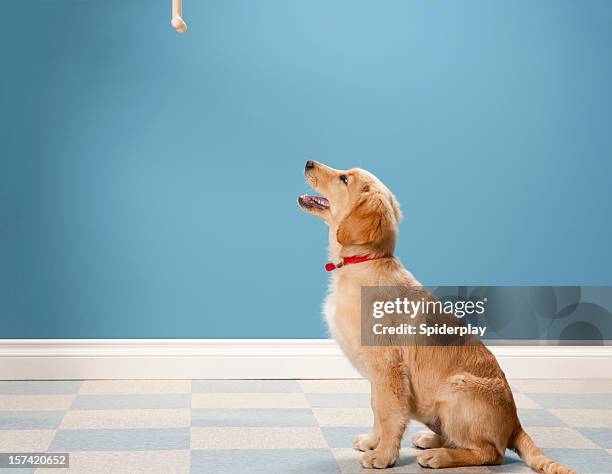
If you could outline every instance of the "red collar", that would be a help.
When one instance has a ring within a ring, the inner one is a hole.
[[[353,256],[345,257],[337,264],[330,262],[325,265],[325,269],[329,272],[342,267],[346,265],[360,263],[380,258],[386,258],[384,257],[372,257],[365,255],[367,256]]]

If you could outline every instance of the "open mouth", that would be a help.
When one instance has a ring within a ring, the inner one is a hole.
[[[330,208],[329,202],[326,198],[318,196],[302,195],[298,199],[299,204],[304,208],[313,208],[321,210],[326,210]]]

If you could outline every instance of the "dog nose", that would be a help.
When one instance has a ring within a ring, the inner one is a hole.
[[[314,161],[310,160],[308,160],[305,165],[305,169],[307,170],[312,169],[316,166],[315,165]]]

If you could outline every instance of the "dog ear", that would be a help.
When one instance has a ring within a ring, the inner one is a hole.
[[[354,206],[347,216],[341,221],[336,234],[337,241],[342,245],[361,245],[381,241],[391,229],[394,224],[392,220],[394,212],[380,195],[364,195]]]

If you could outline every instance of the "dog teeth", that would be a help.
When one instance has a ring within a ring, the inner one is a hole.
[[[323,209],[327,209],[329,206],[329,202],[324,198],[316,196],[306,195],[302,195],[301,198],[302,202],[306,205],[312,206],[316,206]]]

